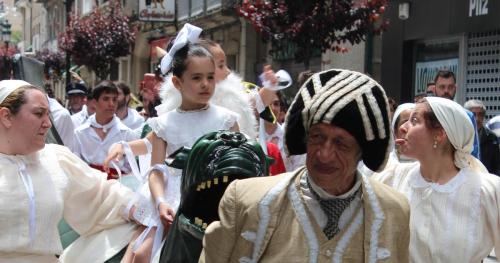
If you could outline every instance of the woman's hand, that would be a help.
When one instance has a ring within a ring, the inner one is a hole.
[[[103,163],[103,167],[106,172],[109,172],[109,164],[112,160],[113,161],[119,162],[124,155],[124,149],[122,144],[121,143],[117,143],[113,145],[108,152],[108,154]]]
[[[165,202],[161,202],[158,206],[159,216],[160,214],[160,219],[166,230],[167,229],[168,229],[173,222],[173,221],[175,217],[175,213],[171,207]]]

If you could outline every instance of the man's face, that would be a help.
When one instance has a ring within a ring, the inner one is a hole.
[[[469,110],[473,113],[474,113],[477,126],[478,129],[483,127],[484,122],[485,112],[482,107],[473,107]]]
[[[86,102],[86,98],[85,94],[70,94],[72,95],[68,95],[69,106],[72,112],[79,112],[82,108],[83,106]]]
[[[448,78],[439,77],[436,82],[435,87],[435,95],[438,97],[446,98],[452,100],[454,99],[456,91],[456,85],[454,80],[452,77]]]
[[[120,88],[116,89],[118,90],[117,105],[118,109],[120,109],[127,106],[128,102],[129,98],[130,100],[130,95],[125,96],[123,92]]]
[[[117,100],[118,94],[116,93],[102,93],[98,99],[96,101],[96,105],[95,103],[96,109],[96,117],[105,119],[109,119],[112,118],[116,111],[117,107]]]
[[[352,135],[342,128],[329,124],[319,123],[313,125],[309,130],[307,138],[307,149],[306,164],[310,178],[318,185],[324,189],[331,188],[333,184],[347,179],[345,178],[355,176],[357,165],[361,156],[361,151],[357,141]]]

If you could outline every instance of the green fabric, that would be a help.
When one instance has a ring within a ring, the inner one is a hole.
[[[146,123],[143,127],[141,134],[141,138],[143,138],[152,131],[152,128]]]
[[[70,227],[64,219],[63,219],[59,222],[58,226],[58,230],[60,235],[60,239],[64,250],[66,248],[79,237],[79,234]]]
[[[228,184],[235,179],[242,179],[259,176],[267,176],[269,172],[269,166],[271,159],[266,156],[259,144],[255,141],[247,139],[241,132],[219,131],[206,134],[200,138],[193,144],[192,149],[181,148],[166,159],[168,165],[182,170],[181,189],[181,201],[174,221],[168,232],[166,240],[161,253],[160,262],[197,262],[202,248],[202,240],[205,226],[218,219],[217,208],[221,198]],[[197,223],[196,216],[202,223]],[[202,183],[203,188],[198,189]]]

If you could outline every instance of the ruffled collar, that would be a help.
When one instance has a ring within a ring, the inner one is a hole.
[[[458,189],[462,184],[466,182],[467,168],[461,169],[456,176],[451,179],[450,181],[445,184],[440,184],[426,181],[422,176],[420,172],[420,166],[416,166],[412,171],[409,183],[412,188],[429,188],[437,192],[444,193],[451,193]]]

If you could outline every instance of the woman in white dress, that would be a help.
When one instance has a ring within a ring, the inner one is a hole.
[[[26,82],[19,80],[0,81],[0,240],[0,262],[80,262],[102,262],[110,258],[127,245],[135,226],[129,223],[130,209],[126,209],[131,198],[131,191],[114,180],[108,181],[105,174],[93,169],[73,154],[64,146],[45,144],[46,135],[51,126],[47,97],[42,91]],[[93,241],[97,246],[79,251],[77,256],[63,254],[59,260],[55,257],[63,253],[58,231],[57,224],[63,217],[75,231],[87,241]]]
[[[374,177],[395,188],[407,196],[411,207],[410,230],[410,254],[411,262],[481,262],[494,247],[498,253],[500,248],[500,223],[499,219],[500,191],[500,179],[488,173],[484,166],[470,154],[473,146],[474,130],[464,109],[458,104],[450,100],[436,97],[429,97],[416,104],[409,120],[400,128],[404,138],[395,140],[404,155],[414,158],[419,162],[395,166]]]

